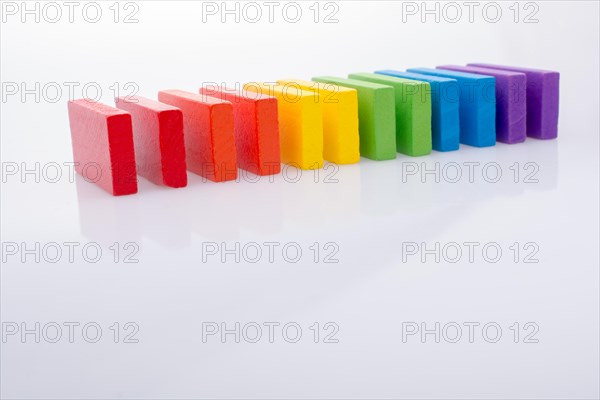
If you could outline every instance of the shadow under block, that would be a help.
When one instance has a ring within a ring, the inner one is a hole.
[[[351,164],[358,163],[360,159],[360,150],[358,112],[358,102],[357,93],[355,89],[341,87],[337,85],[292,79],[276,81],[281,85],[318,93],[323,113],[323,151],[324,159],[332,163],[341,164]]]
[[[262,83],[252,82],[244,85],[244,91],[249,92],[255,92],[264,95],[276,97],[278,102],[280,137],[281,161],[285,163],[304,170],[319,169],[323,166],[323,118],[322,109],[317,93],[290,88],[279,85],[269,85]]]
[[[449,65],[437,66],[437,68],[484,75],[493,76],[496,80],[496,137],[497,141],[509,144],[519,143],[525,141],[526,137],[526,76],[522,73],[477,67]]]
[[[133,194],[137,193],[137,179],[133,137],[131,117],[127,112],[99,103],[82,99],[68,102],[68,110],[75,166],[75,170],[87,180],[96,184],[111,194],[116,196]]]
[[[511,71],[516,72],[524,73],[527,78],[526,100],[527,104],[527,136],[539,139],[556,139],[558,135],[559,101],[559,87],[560,73],[553,71],[479,63],[472,63],[468,66],[473,66]]]
[[[432,109],[429,83],[411,80],[373,73],[356,73],[348,75],[350,79],[360,80],[394,87],[395,93],[396,137],[397,152],[411,156],[421,156],[430,154],[432,150],[432,142],[431,119]]]
[[[131,114],[137,170],[138,174],[146,178],[155,184],[178,188],[187,186],[187,177],[185,157],[185,149],[183,127],[183,114],[178,108],[142,97],[120,97],[115,100],[117,108],[127,111]]]
[[[234,123],[232,103],[215,98],[178,90],[159,91],[158,97],[159,101],[181,109],[183,114],[185,147],[187,168],[191,171],[212,181],[219,182],[237,179],[237,166],[234,133]]]
[[[413,80],[426,82],[430,84],[432,108],[432,149],[442,152],[459,150],[460,142],[459,98],[459,91],[458,82],[454,79],[433,76],[393,70],[381,70],[374,73]]]
[[[212,96],[229,102],[233,105],[234,121],[234,127],[238,167],[260,176],[279,174],[281,170],[280,157],[280,146],[277,98],[254,93],[250,96],[244,94],[242,90],[213,87],[204,87],[200,89],[200,95]]]
[[[360,146],[360,154],[364,157],[375,160],[390,160],[396,158],[396,137],[395,114],[395,92],[393,87],[364,81],[326,76],[312,78],[314,82],[329,83],[357,90],[358,100]]]
[[[485,76],[454,71],[438,69],[422,68],[412,68],[407,70],[410,72],[456,79],[459,85],[460,91],[459,109],[460,119],[460,142],[464,144],[479,147],[483,147],[494,146],[496,142],[496,130],[495,126],[496,112],[495,87],[495,78],[490,76]]]

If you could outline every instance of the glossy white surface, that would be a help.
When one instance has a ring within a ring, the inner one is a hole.
[[[1,200],[3,259],[1,274],[1,315],[3,333],[24,321],[30,329],[39,321],[42,337],[7,335],[1,345],[1,396],[7,398],[598,398],[599,346],[598,2],[537,2],[539,24],[515,24],[508,3],[501,3],[505,17],[495,25],[476,17],[476,23],[423,23],[413,18],[402,24],[400,2],[339,2],[338,24],[314,24],[309,13],[298,23],[222,23],[216,18],[202,24],[201,2],[138,2],[137,24],[114,24],[106,2],[101,22],[24,23],[9,18],[1,27],[1,81],[35,85],[98,82],[104,102],[111,102],[111,84],[135,82],[141,95],[155,98],[157,90],[172,88],[194,91],[204,82],[240,82],[321,75],[481,61],[546,68],[561,71],[560,139],[478,149],[464,146],[457,152],[383,162],[362,160],[361,164],[303,173],[296,183],[294,169],[281,176],[221,184],[207,183],[189,173],[189,188],[178,190],[159,188],[140,178],[138,195],[116,199],[79,178],[71,183],[64,166],[59,181],[51,184],[53,163],[72,162],[65,93],[55,104],[44,98],[9,96],[1,102],[1,152],[3,169],[41,166],[48,178],[17,174],[3,177]],[[251,344],[252,325],[237,344],[230,334],[223,344],[218,336],[202,337],[207,322],[263,325],[263,338]],[[41,262],[6,251],[12,242],[30,247],[58,243],[64,252],[58,263],[47,262],[55,253],[41,254]],[[78,249],[71,264],[64,242],[98,245],[103,253],[97,264],[85,261]],[[439,260],[404,254],[411,243],[439,244],[449,252]],[[440,344],[431,335],[402,337],[412,323],[440,324]],[[212,243],[246,247],[246,257],[203,255]],[[298,343],[286,343],[279,328],[293,321],[303,329]],[[102,327],[102,338],[96,343],[85,342],[80,329],[87,322]],[[487,343],[480,330],[485,323],[498,323],[503,333],[497,343]],[[489,243],[502,249],[502,258],[495,263],[485,261],[480,248]],[[295,264],[282,257],[281,248],[289,243],[302,249],[302,258]],[[123,343],[126,322],[138,324],[137,343]],[[465,242],[479,242],[474,262],[469,262]],[[63,337],[53,344],[52,321],[62,326]],[[279,323],[273,343],[268,340],[267,322]],[[251,262],[254,242],[264,251],[258,263]],[[453,340],[453,322],[462,326],[463,336],[454,344]],[[452,264],[454,242],[464,251],[462,259]],[[124,257],[137,245],[136,263],[124,263]],[[470,344],[466,323],[480,323]],[[322,343],[336,325],[338,343]],[[70,344],[67,322],[80,323]],[[268,257],[268,242],[278,242],[272,263]],[[115,343],[111,325],[120,322],[119,343]],[[320,322],[319,343],[315,343],[311,325]],[[538,343],[523,343],[536,326]],[[322,262],[337,245],[336,263]],[[117,241],[121,250],[116,263],[110,246]],[[522,262],[533,248],[538,263]],[[419,174],[438,166],[440,182],[431,174]],[[513,323],[520,323],[518,343],[514,343]],[[522,247],[516,263],[512,244]],[[319,243],[318,263],[310,246]],[[490,183],[498,169],[503,175],[497,183]],[[463,176],[452,184],[458,165]],[[470,183],[469,164],[475,169]]]

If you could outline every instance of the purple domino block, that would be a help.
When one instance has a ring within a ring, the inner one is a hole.
[[[443,65],[436,68],[491,76],[496,77],[496,133],[497,141],[510,144],[519,143],[525,141],[527,134],[527,130],[526,117],[527,113],[526,102],[526,85],[527,83],[526,74],[496,69],[469,66]]]
[[[497,65],[480,63],[472,63],[468,66],[473,66],[525,73],[527,77],[527,136],[539,139],[555,139],[558,135],[559,97],[559,84],[560,74],[554,71],[542,70],[527,68]]]

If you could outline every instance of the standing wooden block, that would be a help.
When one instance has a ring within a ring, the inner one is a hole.
[[[235,138],[237,153],[237,160],[239,167],[260,176],[279,174],[281,169],[280,160],[280,146],[277,98],[255,93],[248,95],[239,90],[209,87],[204,87],[199,90],[201,95],[215,97],[229,102],[233,105]]]
[[[496,126],[495,126],[496,114],[495,77],[440,69],[420,68],[414,68],[406,70],[409,72],[444,77],[457,80],[460,88],[460,100],[459,104],[460,126],[460,139],[461,143],[477,147],[483,147],[494,146],[496,143]]]
[[[176,188],[185,187],[187,183],[183,126],[183,114],[178,108],[142,97],[119,97],[115,101],[117,107],[130,113],[132,120],[136,161],[138,174],[158,185],[163,185]]]
[[[318,98],[318,94],[280,85],[271,85],[253,82],[244,85],[244,89],[248,92],[255,92],[264,95],[277,97],[278,107],[280,134],[281,160],[285,163],[295,166],[301,169],[320,169],[323,165],[323,117],[322,108]]]
[[[459,104],[459,96],[460,90],[458,86],[458,82],[454,79],[440,77],[429,75],[418,74],[393,70],[381,70],[374,73],[427,82],[430,84],[431,91],[432,111],[432,148],[437,151],[445,152],[458,150],[460,141]]]
[[[278,80],[279,85],[295,87],[299,89],[318,93],[323,111],[323,132],[324,138],[323,151],[324,159],[330,162],[338,164],[349,164],[358,163],[360,159],[360,147],[358,125],[358,99],[356,90],[333,84],[306,81],[294,79]]]
[[[375,160],[388,160],[396,158],[396,138],[394,89],[390,86],[382,85],[364,81],[326,76],[312,78],[317,82],[328,83],[350,88],[357,90],[358,100],[359,119],[360,155]]]
[[[526,137],[526,84],[527,80],[525,74],[516,72],[470,66],[444,65],[436,68],[492,76],[496,79],[496,129],[497,141],[509,144],[519,143],[525,141]]]
[[[230,102],[211,97],[178,90],[159,91],[158,97],[159,101],[177,107],[183,112],[184,130],[187,169],[214,182],[221,182],[237,179],[237,166],[234,133],[234,125],[233,108]]]
[[[349,78],[385,85],[392,86],[395,92],[396,136],[397,152],[411,156],[421,156],[430,154],[432,150],[432,135],[431,124],[432,118],[431,91],[429,83],[373,73],[356,73],[349,75]]]
[[[467,65],[525,73],[527,77],[527,136],[539,139],[557,139],[558,131],[559,105],[559,84],[560,76],[559,72],[519,67],[476,63]]]
[[[68,102],[68,110],[75,166],[75,170],[87,180],[94,183],[115,196],[126,195],[137,193],[137,180],[134,147],[131,117],[129,113],[103,104],[81,99]]]

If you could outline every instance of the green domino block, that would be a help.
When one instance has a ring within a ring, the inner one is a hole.
[[[349,75],[349,78],[385,85],[392,86],[395,90],[396,134],[397,152],[411,156],[421,156],[430,154],[432,150],[432,108],[430,83],[383,75],[368,73],[355,73]]]
[[[314,82],[329,83],[357,90],[358,100],[360,146],[360,154],[364,157],[375,160],[390,160],[396,158],[396,148],[395,95],[393,87],[359,80],[348,79],[326,76],[312,78]],[[335,94],[328,100],[323,101],[335,101]]]

